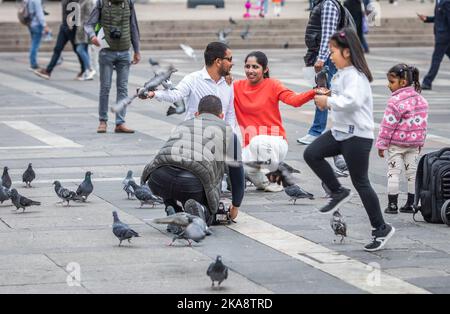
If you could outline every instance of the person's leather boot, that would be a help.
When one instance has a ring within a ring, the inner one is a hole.
[[[116,125],[114,132],[117,133],[126,133],[128,134],[135,133],[135,131],[126,127],[124,124],[119,124],[121,125]]]
[[[106,133],[107,129],[107,123],[104,121],[100,121],[99,125],[97,129],[97,133]]]

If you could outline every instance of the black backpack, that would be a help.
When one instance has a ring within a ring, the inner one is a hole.
[[[420,211],[425,221],[431,223],[445,223],[450,226],[450,147],[423,155],[419,162],[416,175],[415,196],[415,203],[414,201],[415,212],[414,217]]]

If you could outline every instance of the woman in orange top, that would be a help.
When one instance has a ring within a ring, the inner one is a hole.
[[[234,81],[234,102],[237,121],[241,130],[243,147],[242,156],[244,162],[254,164],[253,168],[247,167],[247,178],[259,189],[269,191],[279,191],[283,188],[270,185],[260,166],[256,168],[255,164],[266,165],[269,171],[275,171],[286,156],[288,151],[288,145],[279,107],[279,100],[296,108],[314,99],[316,93],[326,93],[328,90],[315,89],[299,94],[287,88],[279,81],[269,77],[268,59],[266,55],[259,51],[249,53],[245,60],[245,72],[247,79]]]

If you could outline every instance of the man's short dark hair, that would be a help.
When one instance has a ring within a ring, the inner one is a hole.
[[[205,65],[207,66],[211,66],[217,58],[224,58],[226,54],[226,50],[229,49],[229,46],[223,43],[219,42],[212,42],[207,45],[207,46],[204,52]]]
[[[217,97],[213,95],[208,95],[203,97],[200,101],[198,106],[198,110],[199,114],[206,113],[212,114],[218,116],[222,113],[222,105],[221,100]]]

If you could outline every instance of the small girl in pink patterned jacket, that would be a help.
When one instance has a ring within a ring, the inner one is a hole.
[[[400,212],[413,213],[413,207],[415,188],[415,180],[418,158],[426,137],[428,110],[428,104],[424,97],[420,96],[421,89],[419,81],[419,72],[417,68],[403,64],[399,64],[389,70],[387,76],[389,83],[388,87],[392,91],[392,95],[388,102],[380,128],[376,144],[379,156],[384,159],[384,151],[388,149],[388,195],[389,203],[384,212],[390,214],[398,214],[399,177],[403,166],[408,183],[408,196],[406,204],[400,208]]]

